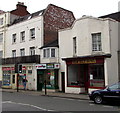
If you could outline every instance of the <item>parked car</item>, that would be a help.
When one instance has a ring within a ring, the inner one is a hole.
[[[90,100],[93,100],[95,102],[93,103],[99,104],[103,103],[105,101],[119,101],[120,103],[120,82],[114,84],[110,86],[109,86],[102,90],[98,90],[92,91],[89,95]]]

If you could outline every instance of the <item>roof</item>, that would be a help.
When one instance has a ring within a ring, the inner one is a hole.
[[[111,18],[115,20],[120,22],[120,11],[118,12],[113,13],[106,15],[98,17],[100,18]]]
[[[58,42],[58,40],[54,40],[54,41],[49,43],[45,45],[40,48],[41,49],[48,47],[59,47]]]
[[[0,14],[5,13],[5,11],[1,10],[0,9]]]
[[[28,19],[31,19],[32,18],[43,14],[45,9],[38,11],[34,13],[26,15],[27,16],[20,17],[17,19],[15,19],[13,23],[12,22],[12,26],[14,24],[16,24],[20,22],[24,21]]]

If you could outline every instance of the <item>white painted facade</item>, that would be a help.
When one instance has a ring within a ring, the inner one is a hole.
[[[28,19],[19,23],[9,26],[7,33],[6,40],[5,59],[6,58],[10,58],[14,57],[12,55],[12,50],[16,50],[16,57],[20,57],[21,56],[20,51],[20,49],[25,49],[25,56],[30,56],[30,47],[35,47],[35,55],[40,55],[40,49],[39,49],[42,45],[43,47],[43,17],[41,15],[37,17],[35,17],[31,19],[28,18]],[[21,65],[26,67],[26,77],[28,81],[27,86],[28,89],[32,90],[36,90],[37,82],[37,73],[35,63],[26,63]],[[30,29],[34,29],[33,28],[35,29],[35,37],[34,39],[30,39]],[[20,33],[22,32],[25,31],[25,39],[22,43],[20,40],[21,37]],[[12,41],[12,35],[15,34],[16,34],[16,41],[14,44]],[[16,88],[16,85],[17,81],[15,81],[15,84],[12,84],[11,88]],[[10,64],[12,65],[5,65],[2,67],[14,67],[14,65]],[[30,74],[29,75],[28,70],[32,70],[32,74]],[[11,79],[11,84],[12,82],[12,77]]]
[[[5,54],[7,53],[5,53],[6,43],[6,34],[8,29],[8,25],[11,25],[9,24],[13,22],[15,18],[18,18],[18,16],[11,14],[9,13],[11,12],[5,12],[1,14],[0,15],[0,20],[1,22],[2,19],[2,23],[0,22],[0,35],[1,33],[3,37],[2,41],[0,41],[0,56],[1,58],[5,58]],[[0,82],[2,79],[2,70],[1,61],[0,64]]]
[[[109,85],[118,81],[118,41],[118,22],[114,20],[110,19],[103,19],[86,16],[76,20],[71,28],[64,29],[59,31],[59,52],[61,68],[60,73],[63,72],[65,72],[65,92],[72,93],[80,93],[80,90],[85,90],[81,88],[71,87],[67,87],[67,70],[65,61],[62,60],[62,58],[72,58],[85,56],[100,55],[111,54],[111,58],[105,58],[104,66],[105,82],[105,86],[108,85]],[[94,33],[99,33],[99,32],[101,33],[102,51],[98,52],[93,52],[92,49],[92,39],[91,34]],[[73,37],[76,37],[76,44],[77,52],[75,56],[73,53]],[[87,89],[90,90],[87,92],[91,91],[91,89]],[[61,77],[60,78],[61,80]],[[61,87],[61,84],[60,85]]]
[[[36,55],[40,54],[39,47],[41,47],[43,43],[43,21],[42,16],[38,16],[40,17],[36,17],[29,20],[29,19],[19,23],[13,25],[8,28],[6,43],[6,53],[5,58],[12,57],[12,50],[16,49],[14,50],[16,50],[16,55],[17,57],[20,56],[20,49],[25,48],[25,53],[26,57],[28,55],[30,55],[30,50],[29,52],[30,47],[33,47],[34,45],[35,49],[35,54],[38,54]],[[33,29],[31,28],[35,28],[35,37],[34,39],[30,39],[30,29]],[[20,33],[22,32],[25,31],[25,41],[23,42],[20,41]],[[16,34],[16,43],[12,43],[12,35],[15,34]],[[10,46],[7,46],[8,45]]]

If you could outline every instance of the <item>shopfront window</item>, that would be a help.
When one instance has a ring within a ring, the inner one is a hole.
[[[58,89],[58,70],[56,69],[48,69],[46,70],[38,70],[38,79],[37,77],[38,81],[38,86],[37,86],[39,90],[40,83],[41,84],[42,82],[43,86],[41,87],[45,88],[45,80],[46,82],[46,88],[49,89]]]
[[[11,75],[11,70],[3,70],[3,85],[8,86],[10,86],[11,82],[11,77],[10,73]]]
[[[54,88],[55,84],[55,75],[54,70],[46,70],[44,73],[44,80],[46,80],[46,84],[47,88]]]
[[[78,76],[79,72],[79,65],[69,65],[68,68],[68,86],[79,86],[80,85],[79,80],[79,74]]]
[[[93,87],[104,87],[104,65],[102,64],[92,64],[94,65],[90,65],[90,86]]]

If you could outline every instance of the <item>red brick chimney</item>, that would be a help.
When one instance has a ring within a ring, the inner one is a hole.
[[[27,6],[24,5],[24,2],[18,2],[17,6],[16,4],[16,9],[11,11],[10,13],[18,16],[24,16],[28,14],[30,14],[27,10]]]

